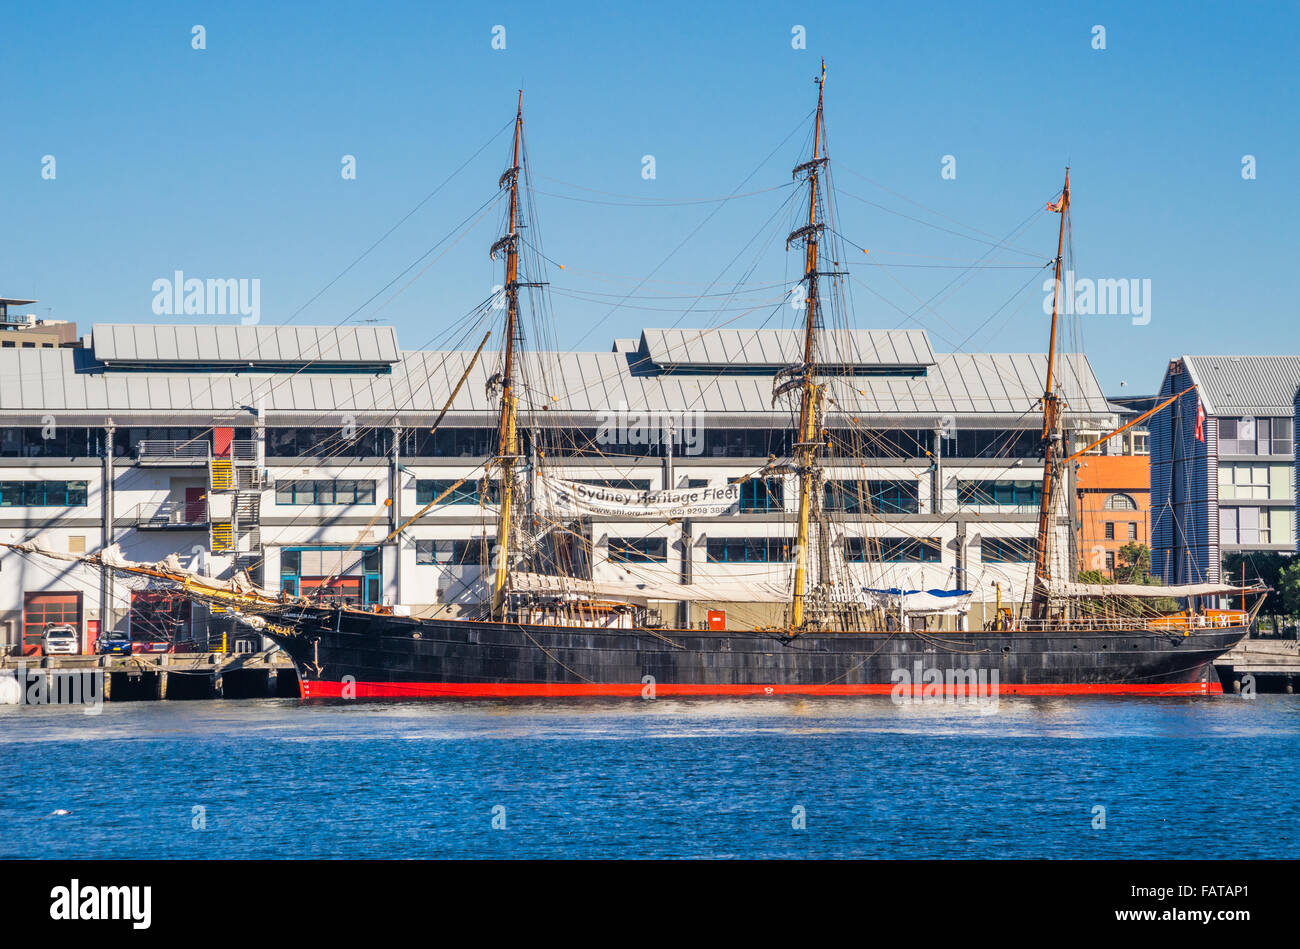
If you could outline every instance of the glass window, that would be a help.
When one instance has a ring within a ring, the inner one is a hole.
[[[985,537],[981,541],[981,561],[987,563],[1033,563],[1035,551],[1035,538],[1007,538]]]
[[[661,563],[667,561],[667,539],[662,537],[625,538],[619,537],[610,537],[608,541],[609,561],[617,563]]]
[[[464,565],[479,563],[482,542],[476,539],[446,540],[425,539],[416,541],[416,564]]]
[[[792,558],[792,541],[788,538],[707,538],[706,543],[706,557],[708,561],[725,563],[768,562],[789,562]]]
[[[45,507],[86,506],[88,481],[6,481],[0,483],[0,506],[9,507]]]
[[[824,490],[824,509],[854,513],[866,512],[883,513],[919,513],[919,489],[916,481],[868,480],[835,480],[826,482]]]
[[[428,504],[436,498],[446,495],[438,504],[463,504],[476,505],[480,503],[482,484],[481,480],[469,479],[452,489],[458,479],[421,479],[416,481],[416,503],[423,505]],[[495,480],[490,483],[488,493],[488,504],[500,504],[500,480]]]
[[[296,479],[292,480],[276,480],[276,503],[282,505],[342,504],[373,503],[375,496],[375,481],[362,481],[346,479],[328,480]]]
[[[959,480],[957,484],[958,503],[962,505],[1038,506],[1042,486],[1039,482],[1027,480]]]
[[[844,541],[844,555],[846,560],[852,562],[937,563],[942,561],[942,541],[938,538],[881,537],[875,538],[847,537]]]
[[[1104,510],[1137,510],[1138,506],[1135,500],[1128,495],[1121,493],[1117,493],[1109,496],[1104,504]]]
[[[784,480],[779,478],[757,478],[746,481],[739,479],[730,479],[730,483],[740,483],[740,492],[739,511],[743,513],[765,513],[784,510]]]

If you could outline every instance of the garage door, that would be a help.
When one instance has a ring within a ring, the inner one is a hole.
[[[81,593],[25,593],[24,598],[24,617],[22,650],[24,655],[38,655],[41,651],[42,636],[47,623],[68,623],[77,630],[80,644],[84,652],[84,642],[81,636]]]

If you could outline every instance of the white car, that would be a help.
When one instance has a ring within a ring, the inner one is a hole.
[[[43,651],[45,655],[56,655],[61,654],[74,655],[79,653],[78,635],[75,628],[68,624],[50,624],[45,628],[43,636]]]

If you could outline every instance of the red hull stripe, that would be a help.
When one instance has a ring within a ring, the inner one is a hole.
[[[639,683],[495,683],[364,682],[311,681],[300,684],[302,698],[342,698],[346,689],[348,698],[480,698],[601,696],[640,697],[647,687]],[[1205,695],[1222,694],[1222,686],[1216,677],[1207,682],[1177,683],[1082,683],[997,685],[997,696],[1094,695]],[[840,696],[893,694],[896,686],[892,684],[841,685],[683,684],[656,683],[654,691],[656,697],[683,696],[823,695]],[[988,696],[989,692],[986,686],[980,691],[945,688],[943,695]],[[917,698],[928,697],[921,686],[913,686],[910,693]]]

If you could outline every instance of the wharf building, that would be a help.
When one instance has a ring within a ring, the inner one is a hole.
[[[155,561],[174,553],[189,567],[223,578],[242,570],[263,587],[424,615],[457,610],[458,594],[479,575],[485,543],[495,532],[492,482],[479,480],[496,446],[496,413],[485,386],[495,369],[490,352],[477,361],[435,432],[431,430],[473,356],[472,352],[402,351],[393,328],[97,324],[76,346],[0,349],[0,537],[79,554],[117,543],[130,560]],[[849,560],[879,559],[881,574],[910,589],[974,589],[977,624],[997,600],[1018,607],[1028,599],[1041,477],[1039,403],[1044,385],[1046,355],[936,353],[920,330],[838,331],[845,395],[826,411],[827,430],[859,433],[822,451],[824,506],[838,513],[834,555]],[[579,558],[597,581],[658,572],[666,582],[788,576],[797,490],[792,476],[752,478],[772,458],[792,454],[791,412],[771,399],[776,374],[799,360],[800,334],[785,330],[647,330],[602,352],[530,353],[561,392],[531,392],[520,408],[520,427],[552,426],[574,434],[574,448],[545,460],[562,477],[622,488],[655,489],[743,483],[737,512],[674,524],[596,519],[586,526]],[[234,630],[228,620],[178,598],[130,589],[81,565],[0,555],[0,646],[33,652],[47,623],[71,622],[88,650],[101,628],[127,632],[143,648],[203,649]],[[1068,355],[1059,362],[1067,430],[1106,430],[1116,419],[1085,357]],[[704,624],[708,609],[725,610],[734,626],[771,622],[770,610],[750,603],[661,603],[665,625]],[[637,416],[669,420],[670,438],[622,438]],[[1055,546],[1072,551],[1072,517],[1064,513],[1053,524]],[[392,532],[461,478],[465,483],[389,541]]]

